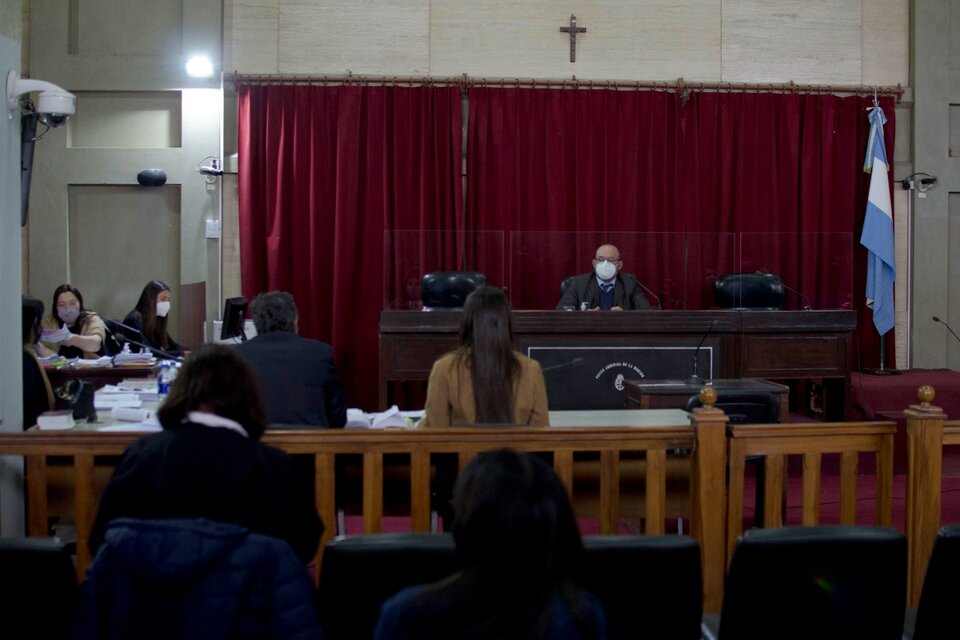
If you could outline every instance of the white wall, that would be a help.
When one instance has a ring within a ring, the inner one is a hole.
[[[0,275],[0,309],[5,310],[0,316],[0,362],[6,363],[0,369],[0,431],[22,431],[22,395],[20,306],[21,286],[20,180],[20,153],[19,116],[10,117],[4,100],[0,109]],[[24,506],[22,486],[22,458],[2,457],[0,461],[0,536],[24,535]],[[0,83],[5,93],[7,72],[20,69],[20,43],[0,34]]]

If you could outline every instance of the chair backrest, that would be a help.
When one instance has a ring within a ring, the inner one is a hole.
[[[926,638],[939,638],[956,633],[957,624],[955,607],[960,600],[960,582],[956,579],[960,568],[960,525],[955,524],[941,528],[937,537],[929,562],[916,615],[913,636],[913,640],[922,640]],[[954,632],[944,631],[954,627]]]
[[[890,528],[851,526],[820,526],[749,530],[738,540],[727,576],[719,628],[719,638],[742,640],[778,638],[782,639],[843,638],[899,639],[903,630],[906,595],[907,546],[904,534]]]
[[[353,536],[336,539],[327,544],[324,550],[317,595],[318,611],[326,640],[365,638],[372,637],[382,604],[391,596],[406,587],[434,582],[452,574],[458,567],[454,541],[451,534],[415,533],[406,532]]]
[[[723,390],[718,392],[718,398],[714,406],[723,410],[728,417],[731,424],[771,424],[780,422],[779,398],[770,392],[741,390]],[[688,399],[685,409],[689,411],[702,406],[699,395],[693,395]]]
[[[468,295],[478,288],[486,286],[487,280],[483,273],[467,271],[438,271],[426,273],[421,280],[421,299],[424,310],[444,310],[457,311],[461,310]]]
[[[3,577],[0,581],[0,622],[5,638],[53,638],[64,637],[70,615],[75,605],[78,588],[74,566],[67,545],[53,539],[41,538],[2,538],[0,542],[0,565]]]
[[[71,625],[72,638],[201,638],[234,640],[271,637],[323,638],[316,612],[313,585],[303,564],[285,540],[252,532],[241,526],[204,519],[141,520],[119,517],[108,525],[104,542],[87,573]]]
[[[716,279],[714,295],[715,304],[722,308],[754,309],[759,310],[779,310],[784,303],[785,295],[784,288],[779,275],[771,273],[755,272],[753,273],[738,273],[721,275]]]
[[[656,638],[699,639],[702,608],[702,578],[700,553],[697,541],[685,536],[584,536],[586,559],[581,585],[600,599],[607,613],[613,639]]]
[[[560,296],[562,297],[565,292],[569,289],[573,282],[576,276],[568,276],[561,281],[560,288]]]

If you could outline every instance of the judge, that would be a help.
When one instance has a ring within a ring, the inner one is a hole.
[[[623,263],[619,249],[611,244],[604,244],[597,248],[593,262],[593,271],[573,277],[563,292],[556,308],[560,310],[610,310],[615,311],[645,309],[649,309],[650,305],[634,275],[622,272]]]

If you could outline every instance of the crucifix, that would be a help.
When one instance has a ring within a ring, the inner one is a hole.
[[[577,27],[575,15],[571,14],[569,27],[560,27],[560,31],[563,32],[568,33],[570,37],[570,62],[576,62],[576,38],[578,33],[584,33],[588,30],[583,27]]]

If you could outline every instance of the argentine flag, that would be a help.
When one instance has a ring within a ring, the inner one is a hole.
[[[894,284],[895,278],[894,233],[888,173],[888,164],[883,135],[883,124],[887,121],[882,109],[877,105],[870,109],[869,118],[871,124],[863,170],[871,174],[869,193],[860,243],[868,250],[867,274],[865,295],[867,306],[873,310],[873,321],[878,332],[882,336],[894,327]]]

